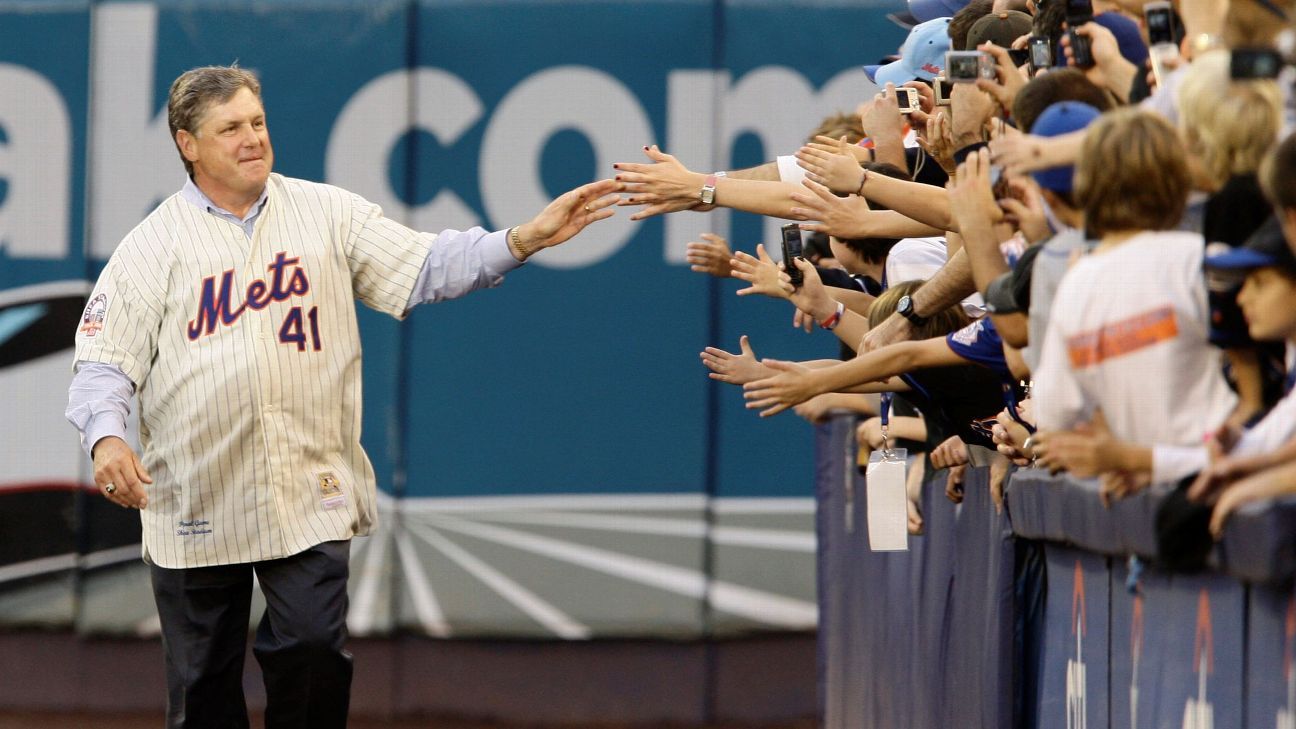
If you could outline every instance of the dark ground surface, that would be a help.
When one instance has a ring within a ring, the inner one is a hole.
[[[592,641],[443,641],[413,636],[355,640],[349,645],[359,669],[351,691],[351,729],[437,727],[445,729],[814,729],[817,704],[816,636],[809,633],[751,636],[706,642],[635,639]],[[89,638],[57,632],[0,632],[0,729],[161,729],[166,688],[160,642],[153,640]],[[243,685],[256,729],[263,727],[264,690],[257,662],[248,659]]]
[[[360,717],[350,719],[349,729],[424,729],[430,727],[441,729],[814,729],[815,723],[809,720],[787,724],[718,724],[705,726],[670,724],[643,725],[609,724],[527,724],[480,722],[441,717],[417,719],[386,720]],[[25,712],[21,713],[0,713],[0,729],[160,729],[163,725],[162,715],[146,713],[122,714],[74,714]],[[257,728],[264,726],[260,716],[253,716],[252,727]]]

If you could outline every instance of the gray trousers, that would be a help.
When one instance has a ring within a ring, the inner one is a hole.
[[[152,585],[161,622],[168,686],[167,727],[171,729],[241,729],[250,726],[242,684],[254,571],[268,605],[257,629],[252,649],[263,671],[267,699],[266,729],[327,729],[346,726],[352,670],[351,655],[345,650],[349,540],[323,543],[294,556],[255,563],[181,569],[151,568]]]

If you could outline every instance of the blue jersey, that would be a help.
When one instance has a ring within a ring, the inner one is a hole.
[[[965,327],[946,336],[947,344],[954,353],[969,361],[990,369],[1004,381],[1011,382],[1015,380],[1005,359],[1002,340],[989,317],[985,317],[976,321]]]

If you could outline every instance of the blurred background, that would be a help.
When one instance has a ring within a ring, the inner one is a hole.
[[[332,0],[123,2],[4,0],[0,4],[0,410],[0,727],[156,726],[165,696],[157,622],[139,548],[138,518],[100,499],[73,427],[63,420],[73,332],[88,290],[123,235],[183,183],[183,170],[167,131],[164,105],[170,81],[189,67],[236,62],[260,74],[279,173],[343,186],[382,205],[387,214],[418,229],[504,228],[525,220],[565,189],[612,173],[612,162],[642,160],[642,146],[656,143],[696,171],[739,169],[793,152],[827,113],[852,110],[875,89],[860,67],[895,51],[906,32],[886,18],[902,1],[667,0],[643,2]],[[813,430],[799,418],[760,419],[742,409],[741,392],[710,382],[696,355],[707,344],[732,349],[748,333],[762,356],[833,357],[836,341],[794,330],[783,306],[733,296],[740,283],[689,272],[685,244],[713,231],[743,250],[778,238],[777,222],[725,211],[631,222],[627,210],[510,276],[503,288],[419,310],[404,324],[362,309],[365,361],[365,444],[384,494],[381,531],[353,544],[350,626],[358,665],[352,710],[359,726],[413,726],[429,717],[525,726],[810,726],[814,720],[816,599]],[[258,702],[260,677],[249,659],[249,700]]]

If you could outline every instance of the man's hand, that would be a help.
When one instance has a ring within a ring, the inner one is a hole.
[[[1004,486],[1012,465],[1009,459],[1000,455],[993,455],[990,465],[989,492],[997,514],[1002,514],[1004,505]]]
[[[961,83],[955,84],[951,96],[952,135],[955,148],[960,149],[983,141],[983,132],[987,121],[996,115],[998,103],[990,96],[972,84]]]
[[[1007,49],[998,46],[988,41],[979,46],[978,50],[989,53],[996,61],[996,80],[976,79],[976,87],[992,96],[1002,109],[1010,110],[1018,93],[1026,85],[1027,80],[1013,63]]]
[[[1022,175],[1051,166],[1044,158],[1045,138],[1027,134],[1002,137],[990,142],[993,161],[1001,166],[1005,172],[1015,175]]]
[[[554,200],[532,220],[517,227],[516,233],[527,256],[541,249],[556,246],[572,238],[591,223],[611,217],[614,212],[610,207],[621,201],[616,193],[624,188],[622,184],[614,180],[602,180],[581,186],[562,195]]]
[[[640,220],[662,214],[703,207],[699,197],[707,176],[689,170],[673,156],[662,152],[655,144],[644,148],[645,155],[651,160],[652,164],[630,163],[616,163],[612,166],[619,171],[615,178],[624,183],[629,196],[618,204],[626,206],[647,206],[642,210],[633,214],[630,220]]]
[[[951,436],[944,441],[931,452],[929,457],[934,468],[938,469],[951,468],[969,463],[969,457],[966,444],[957,436]]]
[[[732,252],[728,246],[726,238],[713,233],[704,233],[700,235],[703,241],[692,241],[687,243],[686,250],[686,260],[690,265],[691,271],[706,273],[719,278],[728,278],[731,274],[730,260],[732,256]]]
[[[1127,101],[1132,83],[1139,69],[1120,54],[1119,46],[1113,33],[1104,26],[1091,21],[1075,28],[1076,33],[1089,38],[1090,49],[1094,62],[1094,66],[1082,70],[1090,81],[1101,88],[1106,88],[1118,97],[1122,102]],[[1069,33],[1063,35],[1061,42],[1069,66],[1076,66]]]
[[[951,467],[947,475],[945,493],[948,500],[956,504],[962,504],[964,493],[964,477],[968,467],[967,463]]]
[[[135,453],[124,440],[115,436],[108,436],[99,440],[93,447],[94,480],[99,489],[109,501],[125,508],[145,509],[148,501],[145,485],[154,482]]]
[[[881,427],[881,418],[875,416],[865,420],[858,425],[856,431],[856,438],[858,446],[872,451],[891,447],[895,439],[883,438]]]
[[[1030,452],[1026,452],[1024,445],[1030,436],[1026,428],[1012,418],[1006,409],[996,416],[997,423],[992,427],[992,439],[996,444],[996,448],[999,453],[1011,459],[1019,466],[1030,466],[1034,457],[1033,446]]]
[[[989,233],[994,224],[1001,222],[1004,216],[995,198],[990,178],[990,152],[984,148],[968,156],[955,175],[947,184],[951,216],[957,224],[965,240],[972,238],[974,232]]]
[[[908,320],[898,313],[893,313],[875,327],[869,330],[861,342],[859,354],[870,352],[893,343],[910,340],[913,335],[912,326]]]
[[[953,154],[957,151],[954,147],[952,133],[947,114],[942,110],[927,117],[925,131],[918,139],[919,143],[927,153],[934,160],[951,176],[956,172],[957,165]]]
[[[894,84],[888,82],[872,103],[860,108],[861,122],[866,135],[877,142],[881,140],[889,142],[897,142],[903,138],[904,119],[900,112]]]
[[[1037,183],[1030,177],[1017,177],[1007,180],[1009,197],[999,200],[999,205],[1006,214],[1006,220],[1015,225],[1031,244],[1037,244],[1052,236],[1052,231],[1047,219],[1041,192]]]
[[[791,209],[791,216],[801,220],[817,220],[821,222],[802,225],[802,229],[826,233],[842,239],[853,239],[869,237],[867,225],[867,215],[871,212],[867,202],[863,197],[855,196],[840,199],[826,187],[807,178],[803,183],[808,192],[791,192],[791,199],[799,205]]]
[[[812,146],[803,146],[796,154],[799,166],[806,170],[808,178],[827,187],[837,193],[857,193],[861,188],[865,173],[853,155],[847,151],[846,137],[842,136],[839,142],[839,151],[834,153],[824,152]]]
[[[744,385],[744,397],[747,401],[746,408],[751,409],[762,409],[760,417],[768,417],[823,393],[815,384],[814,371],[798,363],[766,359],[761,363],[778,372],[773,376]]]
[[[757,359],[746,335],[741,335],[740,340],[740,354],[735,354],[713,347],[708,347],[700,354],[703,364],[712,371],[708,377],[731,384],[741,385],[775,375],[776,371],[762,365]]]
[[[935,110],[935,95],[932,86],[925,82],[917,80],[913,80],[902,84],[903,87],[913,88],[919,92],[920,107],[919,111],[924,118]],[[921,120],[925,122],[925,118]]]

